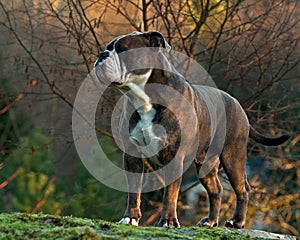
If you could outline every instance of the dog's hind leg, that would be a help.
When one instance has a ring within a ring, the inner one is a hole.
[[[214,227],[218,225],[219,213],[221,205],[222,189],[222,187],[218,178],[218,168],[219,164],[215,164],[215,165],[209,173],[203,177],[199,178],[202,184],[206,190],[208,194],[209,200],[209,213],[208,217],[201,219],[198,223],[199,226],[203,226]],[[197,171],[199,172],[201,168],[200,164],[196,163]]]
[[[222,155],[221,161],[223,165],[224,170],[235,192],[236,196],[236,208],[233,217],[225,222],[226,227],[236,228],[241,229],[239,228],[244,228],[247,209],[249,199],[249,195],[250,187],[247,181],[246,176],[245,167],[246,169],[246,144],[244,144],[239,148],[237,144],[234,148],[225,148]]]
[[[134,226],[138,226],[139,219],[140,219],[142,215],[140,210],[141,196],[141,192],[143,177],[144,166],[143,159],[130,156],[125,153],[124,156],[124,168],[126,171],[126,175],[128,187],[128,192],[127,207],[125,211],[124,217],[119,221],[119,223],[132,225]],[[130,172],[139,173],[141,174],[131,175]]]

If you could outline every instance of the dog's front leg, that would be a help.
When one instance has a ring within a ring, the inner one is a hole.
[[[175,227],[179,228],[180,224],[177,217],[177,213],[176,208],[177,210],[177,204],[179,189],[181,182],[181,178],[176,180],[176,181],[172,183],[164,189],[164,193],[163,206],[161,217],[159,221],[158,225],[162,227],[166,227],[170,228]]]
[[[179,171],[179,175],[180,177],[169,185],[164,188],[163,205],[161,216],[158,225],[162,227],[166,227],[170,228],[175,227],[179,228],[180,224],[177,217],[177,203],[179,192],[179,190],[181,183],[183,167],[183,163],[180,159],[179,161],[174,159],[175,160],[172,160],[177,162],[172,164],[174,164],[174,170],[173,174]],[[168,174],[164,175],[167,179],[168,175]]]
[[[143,174],[144,168],[143,159],[130,156],[125,153],[124,156],[124,168],[126,171],[126,175],[128,187],[128,192],[127,207],[125,211],[124,217],[119,221],[119,223],[132,225],[134,226],[138,226],[139,219],[140,219],[142,215],[140,209],[141,195],[141,191],[143,178]],[[139,173],[137,174],[129,174],[131,173]]]

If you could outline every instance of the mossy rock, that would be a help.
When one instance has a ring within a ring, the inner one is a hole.
[[[66,216],[57,216],[41,214],[34,214],[16,213],[10,214],[4,213],[0,215],[0,239],[23,239],[82,239],[86,240],[103,239],[221,239],[254,239],[244,235],[241,233],[243,232],[220,228],[204,228],[194,227],[175,229],[169,229],[154,227],[135,227],[117,224],[101,220],[81,218]]]

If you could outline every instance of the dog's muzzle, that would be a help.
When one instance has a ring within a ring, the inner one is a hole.
[[[107,50],[104,51],[100,53],[98,58],[94,64],[94,67],[98,67],[96,66],[99,65],[102,61],[106,59],[110,56],[110,52]]]
[[[126,73],[125,65],[123,65],[123,69],[122,69],[119,58],[118,54],[114,49],[113,51],[105,50],[99,54],[99,56],[94,65],[94,69],[96,74],[99,79],[100,82],[103,82],[120,84],[124,83],[124,73]]]

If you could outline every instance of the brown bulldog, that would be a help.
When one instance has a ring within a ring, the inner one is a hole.
[[[163,177],[165,181],[162,211],[158,226],[171,227],[180,227],[176,212],[178,195],[181,182],[181,176],[191,161],[195,160],[200,181],[208,192],[209,200],[209,215],[198,222],[198,226],[205,226],[214,227],[218,225],[218,221],[221,202],[222,187],[218,178],[218,171],[221,166],[225,171],[236,195],[236,207],[233,217],[225,222],[225,227],[240,228],[244,227],[250,188],[246,178],[245,169],[246,165],[247,143],[249,137],[264,145],[273,146],[280,145],[290,137],[286,135],[275,138],[270,138],[262,135],[252,128],[243,109],[235,98],[217,88],[190,84],[175,68],[169,59],[165,57],[164,50],[168,52],[170,48],[161,33],[154,31],[144,33],[136,32],[118,37],[108,44],[106,50],[100,54],[95,64],[95,71],[100,80],[112,83],[126,94],[123,107],[123,114],[118,121],[120,125],[120,138],[123,138],[124,154],[123,158],[124,168],[127,172],[128,196],[127,208],[123,218],[119,223],[137,225],[142,215],[140,209],[142,187],[148,179],[143,181],[144,163],[143,159],[156,159],[164,166],[171,166]],[[130,50],[145,49],[141,52]],[[134,175],[128,173],[139,173]]]

